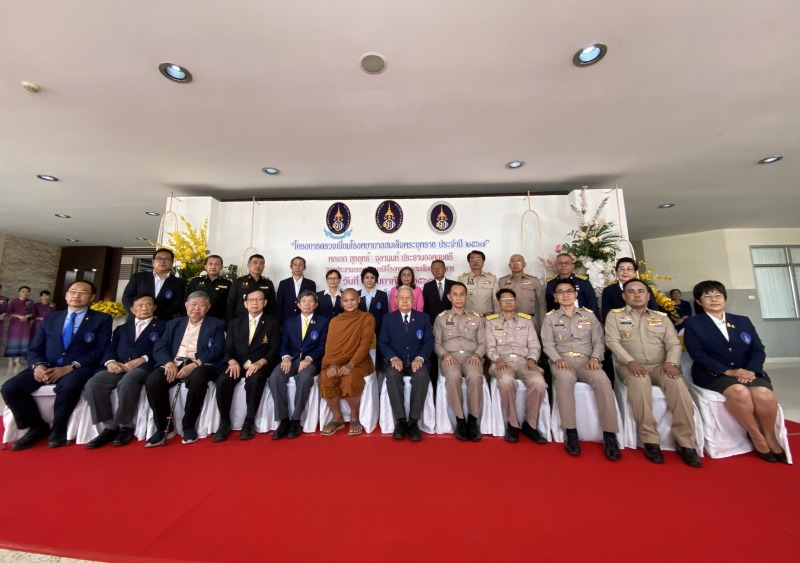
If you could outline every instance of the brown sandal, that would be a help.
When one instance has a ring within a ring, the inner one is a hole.
[[[350,421],[350,428],[348,434],[350,436],[356,436],[361,434],[363,430],[363,426],[361,425],[359,421]]]
[[[334,434],[345,426],[344,422],[331,421],[324,426],[321,432],[322,436],[329,436]]]

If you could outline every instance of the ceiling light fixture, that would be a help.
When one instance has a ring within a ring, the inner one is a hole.
[[[659,209],[666,209],[674,207],[676,205],[673,203],[665,203],[658,206]]]
[[[68,219],[72,217],[71,216],[66,214],[60,214],[58,213],[54,215],[56,216],[56,217],[64,219]]]
[[[764,158],[759,161],[758,160],[758,164],[769,164],[782,160],[782,156],[776,155],[778,156],[772,156]]]
[[[79,242],[79,240],[77,239],[69,238],[65,239],[70,242]]]
[[[265,173],[269,175],[276,175],[280,174],[280,170],[276,168],[272,167],[265,167],[261,170]]]
[[[155,217],[161,215],[157,212],[153,211],[145,211],[146,215]]]
[[[161,63],[158,68],[162,75],[171,80],[180,83],[187,83],[192,81],[192,74],[185,67],[172,63]]]
[[[573,57],[573,64],[579,67],[585,67],[597,63],[604,57],[607,52],[607,46],[599,43],[594,43],[586,46],[577,51]]]
[[[149,240],[145,237],[136,237],[135,240],[144,241]]]
[[[49,175],[43,175],[41,174],[36,177],[42,180],[51,182],[55,182],[59,181],[59,178]]]
[[[384,72],[387,66],[387,62],[384,56],[378,53],[370,52],[372,53],[366,53],[362,55],[359,62],[360,66],[364,72],[374,75]]]
[[[514,160],[516,161],[511,161],[506,164],[505,166],[510,169],[516,169],[520,168],[524,166],[525,162],[520,160]]]

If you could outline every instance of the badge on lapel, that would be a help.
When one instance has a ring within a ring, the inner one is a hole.
[[[171,299],[173,296],[173,292],[170,290],[168,290],[165,294],[165,298],[167,299]]]
[[[269,339],[268,339],[267,335],[264,335],[261,343],[263,344],[267,344],[269,343]]]
[[[749,345],[751,344],[752,340],[751,336],[746,332],[742,332],[740,336],[742,341],[746,344]]]
[[[418,329],[416,333],[418,340],[422,340],[423,338],[423,331],[420,329]]]
[[[214,339],[213,338],[209,338],[207,342],[207,348],[211,348],[212,347],[214,343]]]
[[[312,331],[310,335],[310,336],[312,340],[316,340],[318,339],[318,335],[317,331]]]
[[[159,336],[157,332],[151,332],[149,336],[149,340],[152,342],[156,342],[158,340]]]
[[[85,335],[84,340],[87,343],[92,343],[95,338],[95,334],[91,332],[90,332]]]
[[[382,307],[382,303],[379,301],[377,301],[376,304],[376,309],[380,310]]]

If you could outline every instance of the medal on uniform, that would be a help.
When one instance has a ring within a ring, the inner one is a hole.
[[[558,339],[559,341],[563,341],[563,335],[559,333],[558,335]]]
[[[631,333],[627,331],[625,333],[625,337],[629,339],[631,335]]]
[[[730,323],[726,323],[726,327],[729,328],[735,328],[735,326]]]

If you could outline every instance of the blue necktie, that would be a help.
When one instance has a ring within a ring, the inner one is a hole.
[[[77,312],[72,312],[69,316],[66,324],[62,332],[62,340],[63,348],[66,350],[69,346],[72,340],[75,326],[75,319],[77,315]]]

